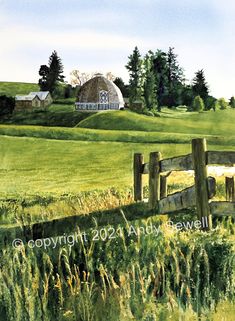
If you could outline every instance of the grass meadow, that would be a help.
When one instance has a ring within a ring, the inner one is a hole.
[[[11,82],[0,82],[0,95],[14,96],[17,95],[24,95],[29,94],[29,92],[37,91],[39,90],[39,86],[37,84],[33,83],[12,82]]]
[[[233,218],[213,219],[213,231],[186,230],[179,232],[164,225],[169,219],[175,222],[195,220],[197,215],[192,211],[170,216],[157,215],[152,218],[127,222],[123,211],[123,224],[99,227],[95,221],[93,228],[87,231],[88,237],[87,242],[83,238],[76,244],[61,244],[55,248],[31,247],[26,243],[15,250],[11,245],[13,238],[10,234],[0,242],[5,244],[0,250],[0,321],[53,321],[169,321],[234,321],[235,275],[234,222]],[[161,151],[164,158],[191,153],[191,138],[206,137],[209,150],[235,150],[235,135],[232,130],[235,119],[235,110],[197,113],[189,113],[179,109],[171,110],[164,108],[160,117],[143,116],[126,111],[80,115],[73,110],[73,101],[54,103],[47,112],[40,111],[27,114],[20,113],[1,121],[0,128],[0,233],[6,232],[11,226],[22,226],[72,215],[88,215],[92,212],[108,210],[133,203],[133,182],[132,171],[133,153],[142,152],[147,162],[150,151]],[[170,193],[193,184],[193,176],[182,173],[172,173],[168,180]],[[129,233],[131,225],[138,231],[142,231],[151,224],[158,226],[161,232],[157,235],[142,233]],[[224,177],[218,177],[217,199],[224,199]],[[105,237],[107,229],[115,230],[114,237]],[[92,229],[98,229],[98,239],[94,239]],[[148,192],[145,186],[145,198]],[[146,174],[145,185],[148,178]]]

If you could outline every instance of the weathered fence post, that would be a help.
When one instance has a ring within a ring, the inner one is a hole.
[[[167,175],[161,175],[160,178],[160,199],[167,197]]]
[[[144,158],[143,154],[137,153],[135,153],[134,156],[134,161],[133,165],[134,173],[134,199],[135,201],[139,201],[143,200],[143,191],[142,174],[142,170],[144,162]]]
[[[206,226],[206,229],[210,229],[212,226],[212,222],[210,213],[209,202],[208,188],[207,177],[208,176],[207,171],[206,150],[207,152],[206,139],[192,139],[192,155],[195,179],[195,185],[196,203],[198,219],[204,223],[205,219],[208,222],[202,226]]]
[[[159,152],[152,152],[151,154],[150,152],[149,165],[149,208],[154,209],[160,199],[160,167],[161,153]]]
[[[226,201],[233,202],[235,201],[235,197],[234,184],[234,177],[225,177],[225,181],[226,197]]]

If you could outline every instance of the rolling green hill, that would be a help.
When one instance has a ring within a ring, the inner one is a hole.
[[[30,83],[12,82],[0,82],[0,95],[14,96],[18,94],[23,94],[23,95],[27,94],[32,91],[38,91],[39,89],[38,85],[34,83]]]
[[[228,136],[232,134],[235,121],[235,109],[230,109],[226,110],[220,110],[215,112],[211,111],[199,113],[175,112],[175,118],[172,112],[169,118],[165,112],[163,117],[151,117],[134,113],[129,111],[111,111],[98,113],[87,118],[79,123],[76,127],[109,130],[118,130],[139,131],[154,132],[185,133],[189,134],[222,135]],[[179,113],[180,113],[181,117],[179,117]]]
[[[50,139],[57,140],[66,140],[103,142],[143,143],[176,144],[187,144],[194,138],[205,137],[210,144],[217,145],[224,147],[230,145],[235,145],[235,135],[222,136],[218,131],[218,135],[213,135],[198,133],[196,132],[192,134],[188,133],[166,132],[150,132],[138,131],[116,130],[102,130],[82,128],[47,127],[41,126],[6,125],[0,125],[0,135],[22,137],[29,137]]]

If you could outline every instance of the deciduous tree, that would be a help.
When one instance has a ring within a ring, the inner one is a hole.
[[[121,90],[123,97],[127,97],[125,98],[129,97],[129,90],[128,85],[126,85],[121,77],[116,77],[118,78],[115,78],[114,82],[118,87]]]
[[[156,79],[154,74],[153,65],[153,54],[150,50],[145,56],[143,62],[143,70],[144,68],[143,75],[144,80],[143,83],[143,95],[145,107],[149,110],[154,109],[157,107],[156,91]]]
[[[196,96],[193,101],[192,107],[193,109],[193,111],[203,111],[205,106],[204,105],[203,99],[199,96]]]

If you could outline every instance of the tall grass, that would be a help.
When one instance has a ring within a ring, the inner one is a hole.
[[[185,320],[214,320],[212,315],[219,315],[220,307],[222,316],[224,304],[231,310],[226,315],[234,313],[232,306],[235,292],[234,263],[235,254],[234,243],[235,226],[232,220],[214,221],[214,230],[210,232],[190,231],[177,231],[166,227],[167,217],[157,216],[150,219],[131,222],[123,220],[123,224],[116,226],[107,226],[106,229],[113,228],[117,231],[114,238],[95,239],[93,230],[87,230],[87,241],[83,237],[73,246],[65,245],[54,248],[31,248],[25,245],[16,249],[11,248],[10,244],[1,250],[0,279],[0,320],[33,321],[43,320],[84,321],[124,321],[135,320],[139,321],[160,320]],[[21,204],[12,202],[11,206],[15,209],[15,214],[21,224],[25,223],[30,212],[34,209],[34,215],[41,210],[49,219],[50,213],[59,209],[86,208],[90,212],[95,206],[100,208],[116,206],[131,200],[127,193],[112,190],[103,194],[89,193],[78,196],[63,196],[58,200],[43,197],[21,200]],[[161,228],[157,235],[142,232],[152,224]],[[192,215],[170,217],[174,221],[193,219]]]
[[[128,225],[123,225],[123,231],[117,239],[113,240],[80,242],[73,247],[66,246],[53,250],[31,249],[26,246],[16,250],[8,248],[2,251],[2,263],[0,269],[0,320],[70,320],[87,321],[161,320],[167,320],[186,313],[185,320],[197,320],[210,315],[218,304],[224,300],[233,300],[235,292],[234,273],[234,248],[228,233],[221,229],[208,233],[196,232],[175,232],[162,228],[162,232],[157,238],[150,235],[134,235],[128,236]],[[133,223],[134,228],[145,227],[150,224],[150,220]]]

